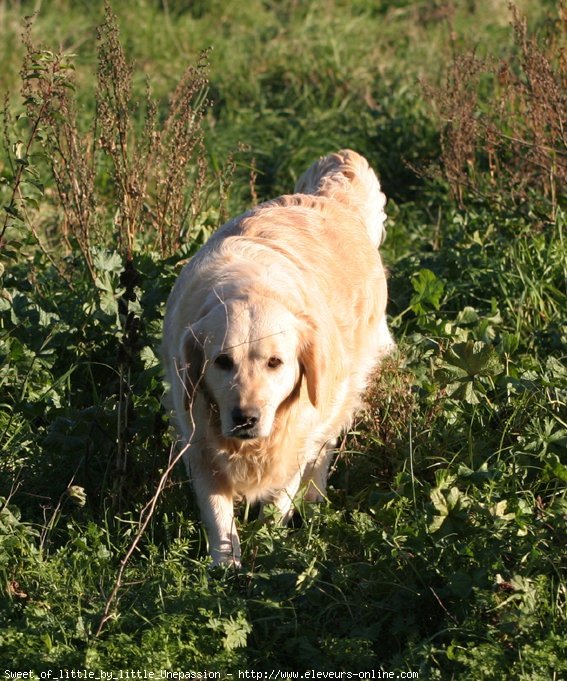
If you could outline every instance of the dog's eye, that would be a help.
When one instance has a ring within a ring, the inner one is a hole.
[[[225,354],[222,354],[217,356],[215,360],[215,366],[222,370],[229,370],[233,368],[234,364],[233,360],[230,356]]]
[[[269,358],[268,363],[268,367],[272,369],[276,369],[277,368],[283,364],[283,362],[279,357],[273,356]]]

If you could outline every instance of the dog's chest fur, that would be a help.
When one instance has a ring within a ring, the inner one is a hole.
[[[288,423],[274,429],[272,436],[258,440],[245,441],[224,439],[215,434],[212,439],[216,444],[208,452],[216,474],[227,481],[227,486],[235,497],[244,496],[251,502],[258,500],[269,500],[286,486],[295,473],[303,468],[307,440],[303,420],[297,418],[296,410],[292,408],[284,417]]]

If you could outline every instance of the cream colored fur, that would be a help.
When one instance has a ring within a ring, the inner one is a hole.
[[[387,296],[386,276],[377,248],[384,237],[385,199],[376,176],[363,157],[347,149],[316,161],[297,182],[296,193],[269,201],[225,224],[183,269],[167,304],[162,352],[178,427],[186,452],[184,457],[206,527],[213,563],[240,562],[240,547],[233,516],[233,499],[242,496],[275,504],[285,521],[293,511],[293,500],[302,485],[308,500],[319,500],[325,492],[327,473],[334,440],[351,422],[370,374],[394,345],[385,320]]]

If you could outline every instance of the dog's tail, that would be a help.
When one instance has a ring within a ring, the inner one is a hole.
[[[342,150],[317,160],[299,179],[295,188],[296,193],[310,194],[332,198],[359,212],[374,245],[378,247],[385,236],[384,224],[386,217],[384,210],[386,198],[382,192],[376,175],[362,156],[351,150]]]

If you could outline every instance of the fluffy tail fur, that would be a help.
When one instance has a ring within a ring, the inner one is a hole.
[[[351,150],[342,150],[317,160],[299,179],[295,188],[296,193],[310,194],[332,198],[358,211],[362,218],[373,243],[378,247],[385,236],[384,224],[386,217],[384,210],[387,197],[382,193],[378,179],[366,160],[359,154]]]

